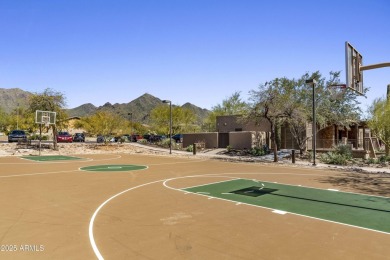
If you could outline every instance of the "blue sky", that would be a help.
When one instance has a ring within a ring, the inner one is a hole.
[[[161,99],[168,99],[178,106],[190,102],[200,107],[210,109],[237,91],[241,91],[243,99],[247,100],[249,91],[257,88],[259,84],[280,77],[297,78],[307,72],[319,71],[325,76],[331,71],[342,71],[341,81],[345,81],[345,58],[344,49],[345,41],[349,41],[363,56],[364,65],[390,61],[390,0],[307,1],[215,0],[162,0],[158,1],[144,0],[140,1],[122,0],[101,1],[97,0],[50,0],[28,1],[0,0],[0,88],[20,88],[27,91],[41,92],[48,87],[66,94],[69,109],[89,102],[99,107],[105,103],[127,103],[147,92]],[[390,67],[364,72],[364,86],[370,88],[367,99],[361,99],[364,104],[370,104],[374,98],[384,96],[390,80]]]

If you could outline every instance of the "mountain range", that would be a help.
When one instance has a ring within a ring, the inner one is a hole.
[[[152,95],[146,93],[128,103],[119,104],[119,103],[112,104],[108,102],[101,106],[96,106],[91,103],[87,103],[71,109],[65,109],[70,117],[82,117],[89,116],[98,111],[109,111],[120,115],[125,118],[141,123],[149,123],[150,113],[154,108],[162,104],[162,100]],[[26,107],[28,103],[28,97],[33,93],[16,88],[10,89],[0,88],[0,108],[7,113],[11,112],[19,106]],[[200,124],[208,115],[210,111],[199,107],[190,103],[186,103],[180,107],[191,109],[195,114]]]

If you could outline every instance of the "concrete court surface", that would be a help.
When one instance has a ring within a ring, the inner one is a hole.
[[[179,189],[237,178],[244,178],[327,189],[341,189],[334,180],[345,178],[345,173],[311,168],[273,166],[269,164],[228,162],[208,159],[121,154],[101,154],[97,155],[75,155],[84,159],[80,160],[52,162],[37,162],[14,157],[0,157],[0,259],[197,259],[390,259],[390,234],[373,231],[292,214],[276,214],[272,210],[215,199],[184,192]],[[126,164],[145,165],[148,169],[126,172],[94,172],[80,171],[80,167],[105,164]],[[345,187],[345,191],[360,192],[352,187]]]

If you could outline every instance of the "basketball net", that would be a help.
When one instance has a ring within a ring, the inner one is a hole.
[[[50,118],[45,116],[42,116],[42,124],[47,128],[49,128],[50,124]]]
[[[329,86],[328,85],[328,90],[330,95],[329,98],[331,100],[339,100],[343,99],[346,91],[347,90],[346,85],[347,84],[333,84]]]

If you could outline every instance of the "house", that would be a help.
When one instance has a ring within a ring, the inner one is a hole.
[[[219,141],[219,147],[223,148],[229,145],[233,148],[240,149],[258,147],[265,144],[271,148],[270,135],[271,130],[269,122],[263,118],[256,122],[255,120],[247,121],[241,116],[237,115],[231,116],[217,116],[217,129]],[[366,157],[370,151],[372,157],[376,157],[374,151],[379,149],[378,141],[372,137],[365,121],[362,121],[357,123],[353,123],[346,127],[335,125],[328,126],[318,131],[316,137],[316,149],[319,151],[328,151],[334,149],[334,147],[341,144],[350,145],[353,150],[354,157]],[[289,128],[288,124],[284,124],[281,128],[280,137],[281,140],[279,149],[300,149]],[[306,150],[312,150],[312,123],[307,123],[303,138],[306,140]]]
[[[203,142],[206,148],[225,148],[229,146],[236,149],[249,149],[255,147],[260,147],[264,145],[270,146],[270,125],[267,120],[263,119],[259,120],[259,122],[255,122],[254,120],[246,121],[244,117],[240,115],[232,115],[228,116],[217,116],[216,120],[217,132],[199,133],[183,134],[183,148],[195,143]]]

